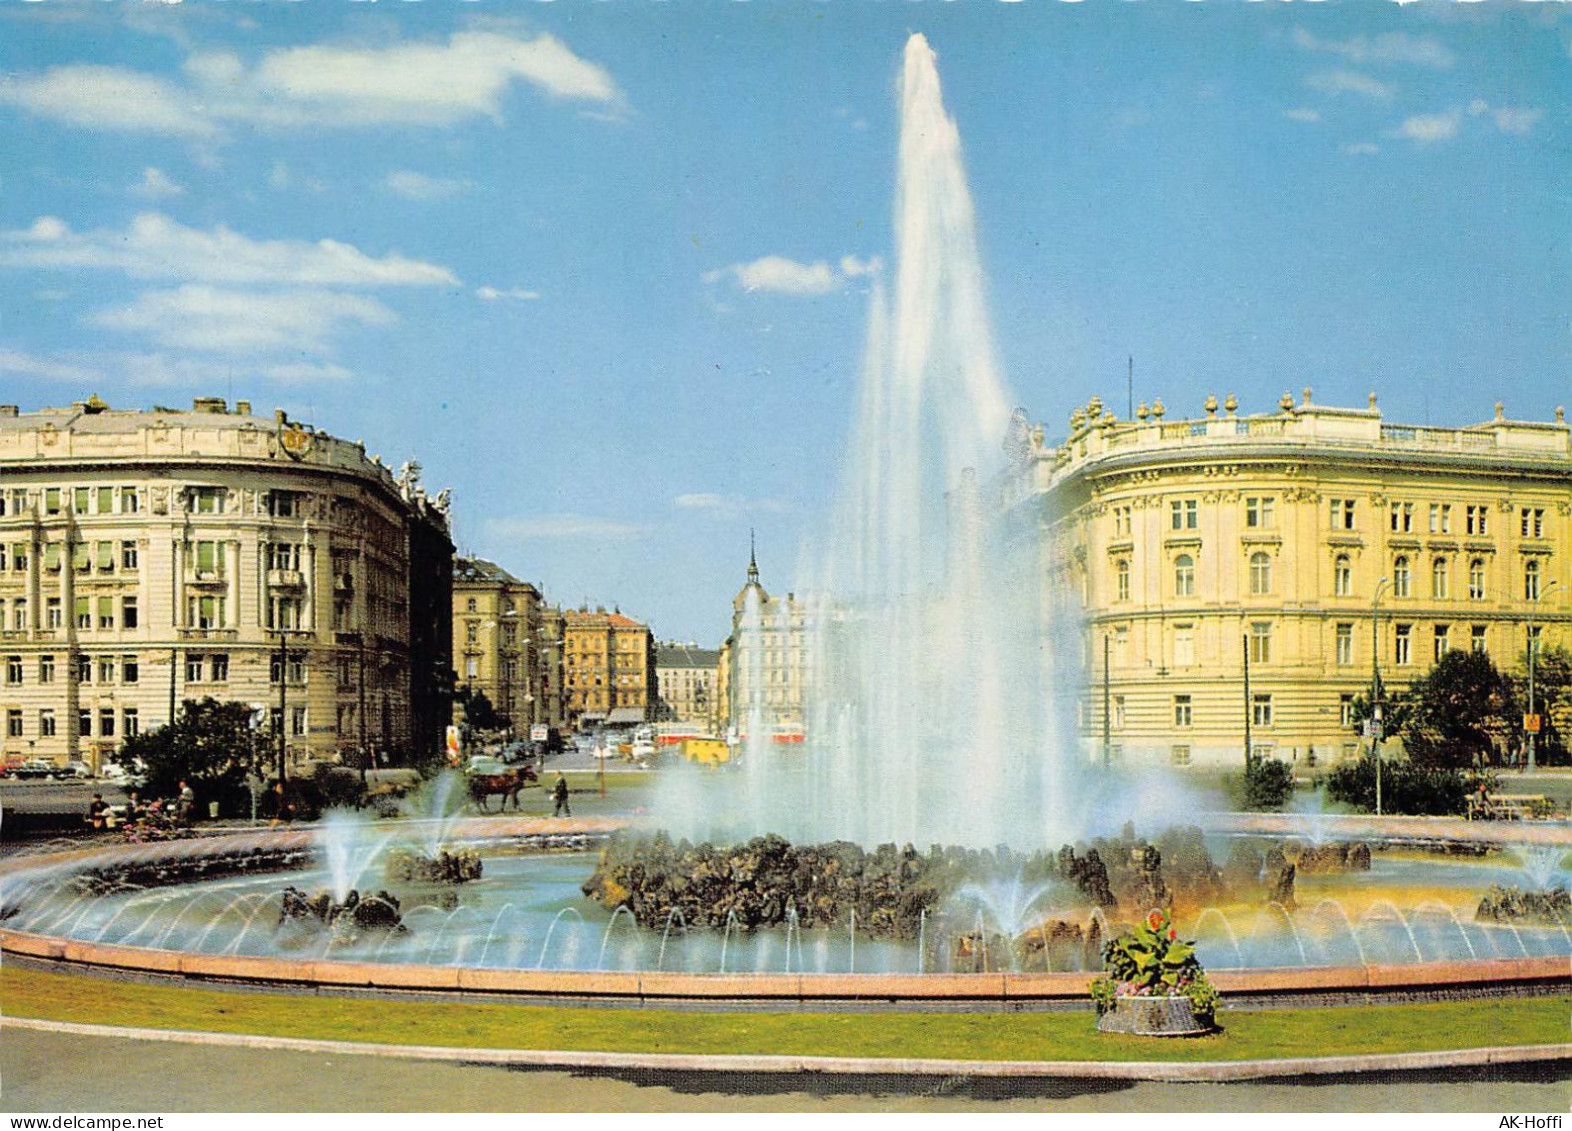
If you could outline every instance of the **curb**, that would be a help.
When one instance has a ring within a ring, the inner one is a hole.
[[[1173,1082],[1215,1082],[1572,1061],[1572,1044],[1489,1047],[1423,1052],[1188,1063],[1081,1061],[971,1061],[946,1059],[860,1058],[777,1055],[710,1055],[441,1047],[110,1026],[5,1016],[0,1027],[86,1036],[264,1050],[346,1055],[364,1055],[466,1064],[517,1066],[543,1069],[682,1072],[725,1074],[803,1074],[934,1077],[1063,1078]]]

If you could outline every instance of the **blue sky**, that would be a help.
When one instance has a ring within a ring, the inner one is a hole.
[[[894,85],[905,35],[922,30],[934,46],[972,181],[998,351],[1015,396],[1052,434],[1094,392],[1124,415],[1126,358],[1134,355],[1137,398],[1163,397],[1171,416],[1196,415],[1206,394],[1236,392],[1245,411],[1269,411],[1283,391],[1313,385],[1317,401],[1358,405],[1374,389],[1390,419],[1452,425],[1488,418],[1498,397],[1514,417],[1545,419],[1572,397],[1569,352],[1572,20],[1556,4],[572,3],[0,3],[0,390],[28,410],[99,393],[114,405],[142,407],[214,394],[279,407],[397,462],[418,457],[430,487],[452,486],[460,548],[495,559],[563,603],[618,604],[665,636],[719,642],[756,527],[766,585],[784,590],[826,504],[848,429],[871,274],[889,269],[895,152]]]

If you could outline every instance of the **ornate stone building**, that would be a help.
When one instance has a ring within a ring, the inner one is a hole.
[[[615,611],[608,613],[603,607],[591,612],[586,608],[562,611],[564,713],[567,724],[580,726],[601,725],[624,726],[649,720],[658,698],[653,635],[647,626]]]
[[[804,725],[804,691],[808,660],[807,605],[790,592],[781,597],[773,597],[763,588],[755,554],[751,554],[745,584],[733,600],[731,632],[720,652],[719,663],[724,670],[720,680],[724,709],[722,728],[742,733],[755,703],[778,741],[801,741]]]
[[[1276,413],[1240,417],[1232,395],[1222,406],[1208,396],[1202,418],[1169,421],[1160,401],[1119,422],[1095,400],[1072,416],[1069,438],[1060,446],[1043,445],[1041,428],[1032,432],[1004,486],[1006,506],[1036,514],[1048,554],[1044,573],[1054,593],[1068,593],[1082,611],[1088,691],[1081,703],[1083,731],[1095,758],[1105,749],[1114,760],[1239,767],[1248,730],[1253,750],[1305,767],[1351,756],[1360,743],[1350,728],[1352,699],[1368,690],[1376,663],[1386,686],[1407,684],[1451,648],[1483,649],[1504,669],[1519,665],[1532,634],[1544,643],[1572,644],[1572,434],[1559,408],[1553,422],[1508,420],[1498,404],[1493,420],[1457,429],[1386,423],[1372,394],[1367,408],[1348,409],[1314,405],[1307,388],[1300,404],[1285,394]]]
[[[715,733],[718,724],[717,673],[719,654],[716,650],[699,648],[692,643],[663,642],[656,647],[656,662],[659,703],[656,713],[657,721],[683,724],[706,733]]]
[[[557,640],[546,632],[547,619],[538,587],[517,578],[493,562],[477,558],[459,558],[455,560],[452,591],[453,649],[459,687],[484,692],[496,710],[508,717],[515,733],[527,738],[532,724],[558,725],[561,719],[553,715],[552,687],[557,681]],[[455,715],[462,713],[455,703]]]
[[[167,722],[178,702],[208,696],[251,703],[274,734],[282,727],[291,759],[354,757],[363,749],[400,754],[436,748],[449,713],[451,556],[446,493],[428,500],[412,463],[397,477],[362,447],[286,419],[253,416],[248,403],[200,397],[190,410],[115,411],[96,398],[69,408],[24,413],[0,405],[0,647],[5,666],[0,689],[4,758],[79,756],[96,765],[128,735]]]

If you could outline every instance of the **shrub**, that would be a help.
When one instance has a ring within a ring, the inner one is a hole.
[[[1468,798],[1475,786],[1472,777],[1456,769],[1424,766],[1405,761],[1383,761],[1381,767],[1382,812],[1421,815],[1454,815],[1466,812]],[[1327,797],[1366,812],[1374,812],[1376,787],[1374,759],[1368,756],[1337,766],[1327,778]]]
[[[1293,771],[1289,764],[1275,759],[1255,757],[1251,758],[1243,777],[1233,783],[1236,803],[1248,811],[1276,810],[1283,808],[1293,793],[1294,787]]]
[[[1181,995],[1189,998],[1197,1021],[1209,1028],[1214,1022],[1219,995],[1207,978],[1195,952],[1193,940],[1181,940],[1169,916],[1161,910],[1152,910],[1139,924],[1109,941],[1104,948],[1105,975],[1092,982],[1091,995],[1100,1015],[1113,1008],[1118,997]]]

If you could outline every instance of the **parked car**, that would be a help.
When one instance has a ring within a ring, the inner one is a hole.
[[[117,763],[110,763],[104,767],[101,776],[104,781],[108,783],[130,789],[141,789],[145,784],[145,773],[140,770],[129,770]]]
[[[14,772],[13,776],[19,779],[36,779],[50,777],[56,770],[55,764],[47,759],[35,758],[24,761]]]
[[[72,759],[63,766],[54,768],[52,776],[58,780],[89,780],[94,776],[88,764],[80,760]]]

